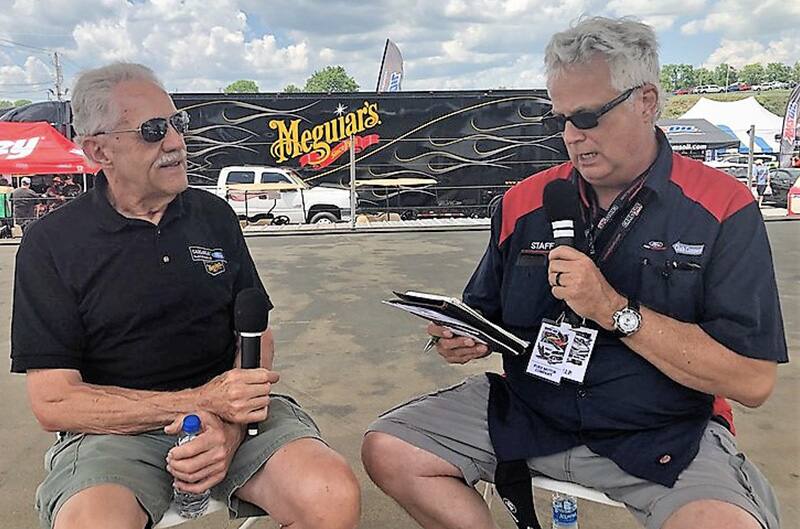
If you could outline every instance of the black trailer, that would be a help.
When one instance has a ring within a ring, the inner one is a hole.
[[[404,217],[457,215],[486,216],[508,187],[534,173],[568,159],[561,136],[547,135],[539,121],[551,108],[545,90],[494,90],[490,91],[462,91],[308,94],[261,93],[245,94],[171,93],[176,106],[190,113],[190,130],[186,136],[191,186],[215,186],[221,167],[247,165],[284,167],[296,171],[307,184],[349,186],[349,137],[354,137],[359,206],[362,211],[396,211]],[[39,102],[6,113],[0,120],[15,121],[49,121],[71,139],[69,102]],[[376,186],[363,182],[375,179]],[[397,180],[396,187],[386,180]]]
[[[349,137],[354,137],[357,178],[360,210],[399,211],[404,217],[454,215],[485,216],[507,188],[529,175],[568,159],[561,136],[547,135],[539,121],[551,108],[544,90],[502,91],[474,91],[308,94],[259,93],[241,94],[172,93],[176,106],[190,113],[190,129],[186,137],[191,185],[215,185],[221,167],[236,165],[276,166],[294,169],[308,184],[349,185]],[[387,189],[386,178],[429,183],[412,185],[398,184],[397,189]],[[380,179],[381,186],[369,186],[369,179]]]

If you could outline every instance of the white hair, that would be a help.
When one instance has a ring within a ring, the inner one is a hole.
[[[140,64],[121,62],[116,62],[109,65],[94,69],[85,71],[80,74],[73,88],[71,100],[73,127],[78,137],[78,142],[82,144],[83,138],[114,127],[120,121],[120,111],[112,101],[111,93],[115,86],[126,81],[148,81],[158,86],[166,92],[162,83],[151,69]]]
[[[627,17],[616,19],[601,17],[582,18],[571,28],[553,35],[545,50],[545,63],[548,86],[551,79],[561,74],[564,69],[573,65],[590,63],[598,54],[604,58],[609,66],[612,86],[621,92],[633,87],[649,84],[653,85],[658,92],[658,110],[653,120],[657,119],[663,108],[664,100],[660,82],[660,69],[658,55],[658,43],[654,29],[643,23]]]

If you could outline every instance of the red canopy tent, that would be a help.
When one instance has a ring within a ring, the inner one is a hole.
[[[96,173],[100,168],[86,159],[80,147],[62,135],[46,122],[0,122],[0,174],[20,175],[81,173]]]

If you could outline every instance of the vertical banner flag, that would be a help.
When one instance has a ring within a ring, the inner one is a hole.
[[[391,40],[387,39],[386,42],[382,61],[377,83],[376,92],[393,92],[400,91],[403,74],[403,60],[399,48]]]
[[[800,84],[797,84],[788,101],[784,119],[783,129],[780,142],[780,151],[779,166],[783,168],[791,167],[792,156],[798,137],[798,128],[800,128],[800,120],[798,115],[800,112]]]

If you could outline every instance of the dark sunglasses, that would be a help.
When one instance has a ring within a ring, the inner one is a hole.
[[[182,135],[188,131],[189,121],[189,114],[185,111],[179,111],[168,118],[156,117],[143,122],[138,128],[96,132],[94,135],[112,134],[117,133],[134,132],[138,132],[144,141],[148,143],[155,143],[164,139],[167,133],[168,126],[171,124],[175,131]]]
[[[641,86],[637,86],[627,90],[609,102],[604,105],[596,112],[588,111],[582,111],[569,116],[557,115],[553,115],[542,118],[541,122],[548,134],[553,134],[562,133],[565,129],[566,123],[570,122],[577,128],[582,130],[591,129],[597,126],[601,117],[608,112],[629,98],[633,91]]]

